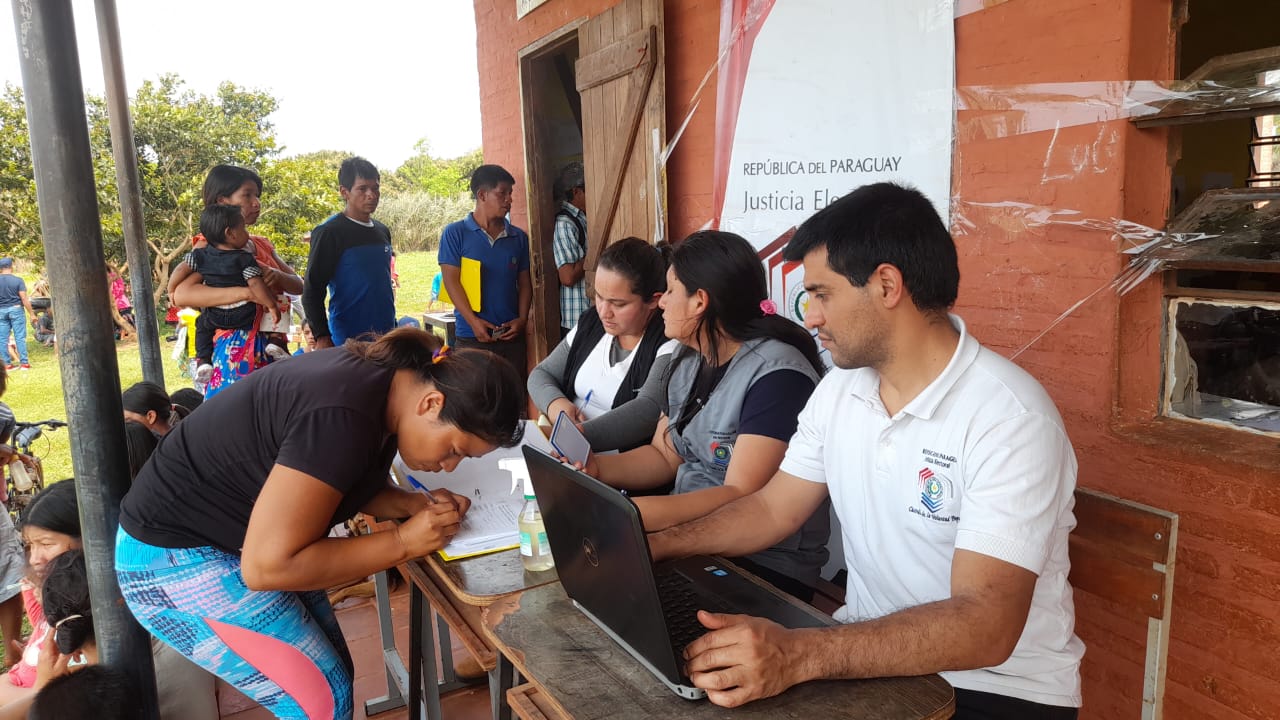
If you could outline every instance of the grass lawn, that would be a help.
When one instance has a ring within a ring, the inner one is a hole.
[[[8,391],[3,399],[13,410],[19,420],[63,419],[74,424],[75,419],[66,417],[60,371],[54,351],[35,342],[28,331],[28,345],[32,367],[31,371],[14,371],[10,373]],[[397,317],[408,315],[418,319],[427,306],[432,279],[438,270],[435,252],[399,253],[397,259],[400,287],[397,293]],[[73,477],[67,430],[48,432],[33,445],[33,452],[42,458],[47,482]],[[139,348],[136,342],[117,344],[117,356],[122,390],[142,379]],[[176,364],[170,358],[174,343],[162,341],[161,353],[165,361],[166,386],[170,392],[191,383],[180,375]]]

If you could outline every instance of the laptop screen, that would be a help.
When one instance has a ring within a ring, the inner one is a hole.
[[[560,462],[542,452],[526,447],[524,452],[560,579],[567,594],[674,682],[680,682],[682,675],[673,653],[664,620],[646,539],[638,511],[632,502],[620,492]]]

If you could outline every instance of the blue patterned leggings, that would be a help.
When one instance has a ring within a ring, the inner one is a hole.
[[[156,637],[240,690],[280,718],[307,720],[349,720],[353,711],[352,689],[353,667],[343,634],[324,592],[252,591],[245,586],[238,557],[214,548],[168,549],[145,544],[120,529],[117,536],[116,569],[124,600],[139,622]]]

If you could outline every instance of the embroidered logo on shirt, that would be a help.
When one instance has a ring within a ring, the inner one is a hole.
[[[929,467],[924,467],[918,473],[918,487],[920,488],[919,507],[913,504],[907,508],[910,512],[940,523],[951,523],[958,522],[960,516],[953,514],[955,495],[952,481]]]
[[[949,487],[944,488],[944,478],[938,477],[930,468],[925,468],[919,471],[919,481],[923,490],[921,494],[921,504],[932,513],[937,513],[942,507],[944,499],[944,489],[949,492]]]
[[[726,468],[731,458],[733,447],[732,443],[713,441],[710,446],[714,463],[717,467]]]

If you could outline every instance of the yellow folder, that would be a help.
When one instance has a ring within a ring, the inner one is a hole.
[[[461,257],[460,276],[461,284],[469,302],[472,311],[477,312],[481,311],[481,265],[479,261],[471,258]],[[448,304],[457,305],[450,298],[443,282],[440,291],[439,300]]]

